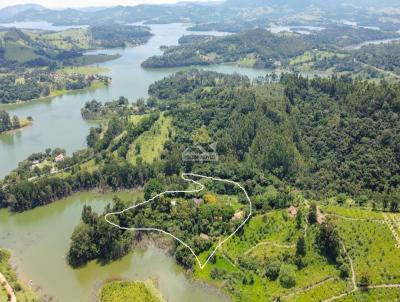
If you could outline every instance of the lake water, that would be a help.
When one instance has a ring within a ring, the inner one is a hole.
[[[364,46],[371,45],[376,45],[393,42],[394,41],[400,41],[400,38],[388,38],[390,39],[374,40],[366,41],[362,43],[357,44],[346,47],[344,48],[347,50],[355,50],[360,49]]]
[[[12,253],[12,262],[16,265],[18,273],[25,282],[32,280],[34,288],[39,287],[42,294],[52,297],[53,301],[66,302],[84,302],[93,301],[101,285],[105,281],[115,279],[143,280],[153,277],[157,279],[160,291],[168,301],[178,302],[229,301],[216,290],[198,283],[190,282],[181,268],[163,251],[155,247],[150,247],[143,251],[137,250],[121,259],[108,265],[101,265],[95,261],[80,269],[72,269],[67,263],[65,258],[69,245],[69,239],[75,226],[79,223],[83,204],[91,205],[99,214],[112,198],[113,194],[100,195],[86,192],[76,194],[70,197],[43,207],[19,214],[11,214],[6,210],[0,210],[0,247],[10,249]],[[132,201],[143,196],[141,193],[127,192],[119,192],[118,195],[124,200]]]
[[[4,177],[12,170],[16,168],[19,162],[35,152],[41,152],[48,148],[62,147],[69,153],[86,147],[86,137],[92,124],[82,119],[80,111],[85,102],[95,99],[103,102],[118,98],[120,96],[127,96],[132,102],[141,97],[146,97],[149,85],[155,81],[184,68],[174,69],[143,69],[140,65],[145,59],[152,55],[161,54],[160,45],[176,45],[179,38],[185,34],[205,34],[201,32],[188,32],[182,24],[169,24],[167,25],[151,25],[152,30],[155,35],[147,44],[133,48],[102,50],[97,52],[112,54],[119,53],[123,57],[98,65],[112,70],[106,74],[113,79],[111,86],[101,89],[76,92],[48,100],[35,101],[16,105],[1,105],[0,109],[5,109],[12,115],[23,117],[32,116],[34,120],[33,125],[19,132],[0,136],[0,178]],[[238,67],[234,65],[217,65],[205,67],[204,69],[227,73],[239,72],[253,78],[267,73],[267,71]]]

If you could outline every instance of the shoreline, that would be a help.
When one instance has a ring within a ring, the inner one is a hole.
[[[28,122],[24,125],[19,128],[15,129],[8,130],[0,133],[0,137],[4,135],[11,135],[24,130],[25,129],[33,125],[33,121],[29,121],[31,122]]]
[[[30,104],[35,103],[42,101],[50,101],[55,98],[70,94],[88,91],[91,90],[95,90],[104,88],[108,87],[106,84],[96,81],[92,83],[92,85],[81,89],[69,90],[64,90],[59,93],[55,93],[55,94],[34,99],[25,101],[20,100],[13,103],[10,103],[0,104],[0,109],[13,109],[9,107],[17,107]]]

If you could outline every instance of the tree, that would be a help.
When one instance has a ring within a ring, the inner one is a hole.
[[[309,211],[308,214],[308,222],[311,224],[315,224],[317,221],[317,206],[315,202],[312,202],[310,205]]]
[[[135,148],[135,154],[138,155],[140,154],[141,150],[141,144],[140,143],[136,143]]]
[[[268,263],[266,267],[266,271],[265,274],[269,280],[273,281],[277,279],[279,275],[281,264],[279,261],[274,261],[269,263]]]
[[[299,208],[299,209],[296,216],[296,227],[297,229],[301,229],[302,227],[304,215],[302,208]]]
[[[306,254],[306,246],[304,236],[300,236],[302,237],[299,237],[296,243],[296,255],[299,256],[305,256]]]
[[[162,184],[157,180],[158,179],[152,178],[145,184],[144,189],[144,199],[147,200],[158,194],[163,192],[163,188]]]
[[[21,127],[19,118],[15,115],[12,118],[12,124],[14,129],[19,129]]]
[[[179,245],[176,249],[175,253],[175,257],[178,263],[179,263],[185,267],[188,268],[192,268],[195,263],[194,257],[188,248],[182,245]]]
[[[203,198],[206,204],[216,204],[218,201],[218,199],[216,195],[210,192],[208,192],[203,195]]]
[[[281,266],[278,279],[282,287],[286,288],[290,288],[296,285],[296,275],[293,266],[284,264],[284,265]]]
[[[336,258],[339,256],[340,248],[340,240],[338,230],[336,225],[331,221],[329,220],[325,222],[320,226],[319,235],[317,241],[317,243],[322,253],[332,260],[336,262]]]
[[[75,229],[71,237],[71,244],[67,256],[68,261],[71,265],[75,267],[80,266],[87,262],[87,261],[92,259],[98,255],[98,251],[92,241],[91,242],[90,228],[87,224],[81,223]]]
[[[4,110],[0,111],[0,133],[6,131],[10,130],[12,126],[9,114],[5,111]]]
[[[371,278],[369,272],[365,271],[361,274],[361,275],[360,279],[358,283],[358,286],[363,289],[367,289],[367,288],[371,283]]]

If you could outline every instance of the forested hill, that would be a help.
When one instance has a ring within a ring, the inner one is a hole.
[[[309,80],[295,75],[283,75],[279,81],[274,77],[260,78],[252,82],[244,76],[192,70],[173,75],[150,85],[147,106],[142,99],[137,106],[113,116],[105,128],[92,128],[88,137],[88,149],[75,155],[61,164],[60,169],[95,157],[95,169],[87,169],[84,164],[73,169],[67,176],[57,175],[40,178],[36,181],[28,181],[40,171],[30,169],[31,161],[25,162],[2,183],[9,185],[0,190],[0,206],[7,206],[16,211],[22,211],[51,202],[80,190],[96,188],[107,189],[131,188],[142,185],[150,178],[165,179],[170,185],[183,170],[239,181],[244,184],[251,198],[256,201],[256,208],[266,201],[262,198],[268,184],[282,188],[282,197],[269,207],[284,207],[288,205],[287,193],[294,189],[299,190],[307,197],[318,198],[335,196],[340,193],[350,195],[357,201],[373,200],[377,208],[385,209],[390,204],[397,210],[400,179],[400,84],[374,83],[344,77]],[[182,154],[188,148],[199,143],[209,145],[216,142],[219,159],[218,163],[195,163],[182,161]],[[156,126],[172,127],[165,131],[159,154],[145,161],[132,156],[136,153],[146,157],[149,150],[142,154],[143,132],[153,133]]]
[[[344,78],[320,79],[308,80],[298,76],[285,75],[278,84],[251,85],[241,79],[237,79],[237,86],[222,87],[199,80],[206,74],[193,72],[179,73],[172,77],[156,83],[150,87],[150,94],[160,98],[160,93],[171,109],[181,142],[191,142],[195,133],[204,132],[211,142],[217,142],[221,161],[216,167],[207,167],[222,177],[236,177],[240,179],[259,179],[268,175],[272,175],[293,185],[321,196],[342,193],[356,195],[391,192],[397,188],[400,183],[399,175],[400,167],[400,125],[398,117],[400,110],[400,84],[376,84]],[[207,77],[217,77],[216,83],[219,83],[218,76],[209,73]],[[183,95],[181,100],[176,101],[178,94]]]
[[[316,45],[310,41],[305,39],[299,35],[292,35],[286,36],[276,35],[266,30],[260,29],[255,29],[224,37],[216,37],[204,40],[196,41],[179,46],[167,49],[162,56],[153,56],[141,64],[145,67],[169,67],[193,65],[203,65],[226,62],[235,62],[241,59],[248,57],[257,61],[257,65],[264,67],[272,66],[274,60],[282,59],[297,56]]]
[[[207,36],[203,38],[185,37],[180,40],[183,43],[179,46],[167,48],[162,56],[154,56],[149,58],[141,64],[145,67],[157,68],[196,65],[204,65],[228,62],[238,62],[249,66],[258,67],[269,68],[284,61],[302,54],[306,51],[314,49],[321,49],[336,50],[342,47],[360,43],[369,40],[376,40],[399,36],[399,34],[362,28],[356,28],[345,26],[332,26],[320,32],[314,32],[309,35],[303,35],[295,33],[286,33],[274,34],[267,30],[263,29],[256,29],[244,31],[240,33],[222,37],[211,37]]]

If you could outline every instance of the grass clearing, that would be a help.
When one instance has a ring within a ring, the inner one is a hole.
[[[338,215],[350,218],[361,219],[373,219],[382,220],[383,222],[383,217],[382,212],[376,212],[371,210],[354,207],[344,207],[336,205],[328,205],[326,206],[322,206],[320,207],[325,213]]]
[[[145,162],[150,163],[159,158],[163,149],[164,144],[167,140],[172,129],[171,123],[172,119],[162,114],[158,120],[154,124],[149,131],[145,132],[136,139],[131,145],[127,155],[127,159],[132,163],[136,163],[136,159],[140,156]]]
[[[15,61],[20,63],[24,63],[38,58],[39,57],[38,55],[34,53],[33,49],[30,48],[22,45],[19,45],[15,43],[7,43],[5,46],[5,51],[4,56],[5,60],[10,61]]]
[[[350,256],[353,261],[357,279],[358,282],[362,275],[366,273],[370,276],[371,284],[376,285],[394,283],[400,283],[400,249],[396,247],[397,243],[391,232],[386,224],[373,221],[358,221],[356,222],[343,219],[338,219],[339,231],[339,235],[345,244]]]

